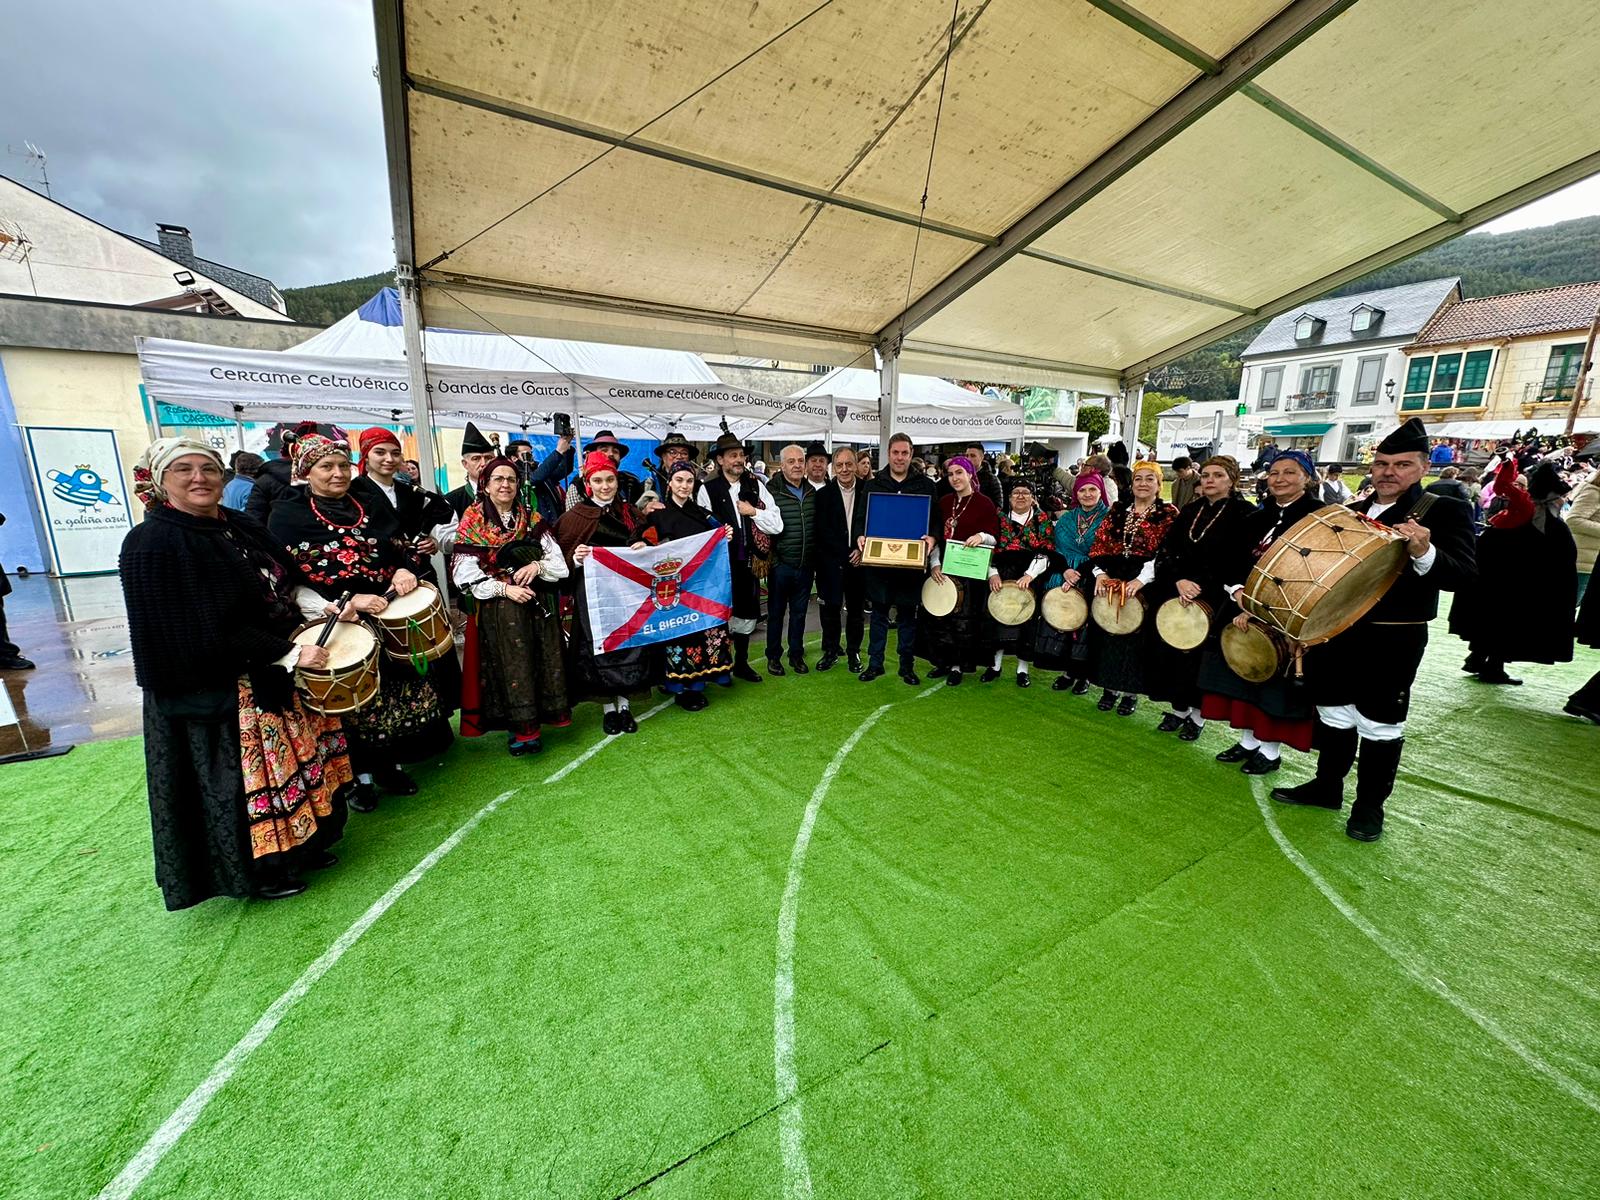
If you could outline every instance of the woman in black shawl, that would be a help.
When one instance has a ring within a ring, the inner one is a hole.
[[[581,470],[586,495],[561,517],[554,532],[576,581],[576,598],[568,670],[569,685],[574,695],[599,700],[604,708],[603,728],[607,734],[637,733],[638,725],[630,710],[630,695],[647,691],[657,675],[653,646],[627,647],[596,654],[587,606],[585,565],[592,547],[643,547],[644,520],[635,507],[618,494],[620,482],[615,462],[603,451],[590,451]]]
[[[469,607],[464,654],[464,682],[460,732],[463,737],[477,737],[491,729],[508,729],[508,753],[515,756],[542,751],[541,724],[546,721],[561,727],[570,723],[556,585],[569,577],[569,569],[549,526],[523,501],[518,468],[510,458],[493,457],[481,472],[478,499],[468,506],[457,527],[450,576]]]
[[[213,449],[187,438],[167,437],[153,443],[135,467],[135,492],[149,508],[144,520],[125,537],[119,562],[137,681],[144,690],[144,737],[156,878],[168,910],[184,909],[214,896],[284,898],[306,889],[298,873],[337,862],[327,849],[343,832],[351,764],[340,720],[304,709],[292,690],[291,669],[326,666],[327,650],[290,641],[302,618],[295,603],[292,564],[260,523],[221,505],[223,462]]]
[[[351,467],[347,446],[313,433],[295,441],[295,478],[306,485],[273,505],[269,525],[272,535],[285,546],[300,575],[299,603],[308,620],[324,615],[342,593],[353,594],[339,619],[352,622],[385,611],[389,589],[401,597],[417,588],[417,554],[389,507],[369,506],[350,493]],[[453,652],[419,667],[384,654],[380,656],[381,683],[374,702],[345,719],[358,781],[351,807],[363,813],[376,807],[375,785],[394,795],[415,795],[418,786],[398,764],[424,761],[442,755],[454,738],[447,716],[459,697],[460,671]]]
[[[702,629],[663,644],[665,685],[679,707],[696,712],[709,706],[704,690],[709,679],[730,687],[733,656],[726,623],[709,629]],[[662,506],[648,516],[643,540],[653,545],[702,534],[718,525],[717,518],[693,499],[699,483],[696,469],[688,460],[671,464],[665,477],[666,495],[662,497]],[[732,527],[724,526],[728,537],[732,538]]]

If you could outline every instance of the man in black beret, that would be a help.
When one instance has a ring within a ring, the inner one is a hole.
[[[1420,481],[1428,464],[1429,448],[1425,425],[1413,417],[1378,444],[1372,465],[1373,494],[1348,506],[1405,537],[1408,559],[1399,577],[1374,607],[1344,633],[1307,653],[1306,672],[1318,713],[1314,740],[1319,752],[1315,778],[1299,786],[1273,788],[1272,797],[1282,802],[1340,810],[1345,779],[1358,760],[1356,792],[1345,831],[1352,839],[1371,843],[1382,835],[1385,801],[1392,792],[1399,765],[1412,686],[1427,644],[1428,622],[1436,616],[1440,591],[1457,591],[1477,575],[1472,508],[1456,498],[1424,493]]]

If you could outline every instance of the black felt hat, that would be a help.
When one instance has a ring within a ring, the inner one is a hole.
[[[463,455],[475,453],[494,453],[494,448],[491,444],[473,423],[469,421],[466,425],[462,446]]]
[[[1416,452],[1427,453],[1429,449],[1429,442],[1426,427],[1418,417],[1412,417],[1390,433],[1377,445],[1376,452],[1388,455]]]

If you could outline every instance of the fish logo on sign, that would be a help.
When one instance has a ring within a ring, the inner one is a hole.
[[[55,485],[51,491],[56,498],[79,507],[88,508],[103,504],[120,504],[117,498],[104,488],[104,479],[87,464],[80,464],[71,472],[52,469],[46,472],[46,477]]]
[[[652,586],[652,601],[656,610],[667,610],[676,607],[679,601],[683,561],[674,555],[651,565],[654,578]]]

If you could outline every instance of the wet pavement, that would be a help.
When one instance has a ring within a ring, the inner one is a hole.
[[[37,665],[35,671],[0,671],[0,757],[138,734],[142,727],[142,696],[134,681],[128,630],[118,576],[112,575],[62,579],[33,574],[25,578],[12,574],[13,593],[4,599],[10,639]]]

